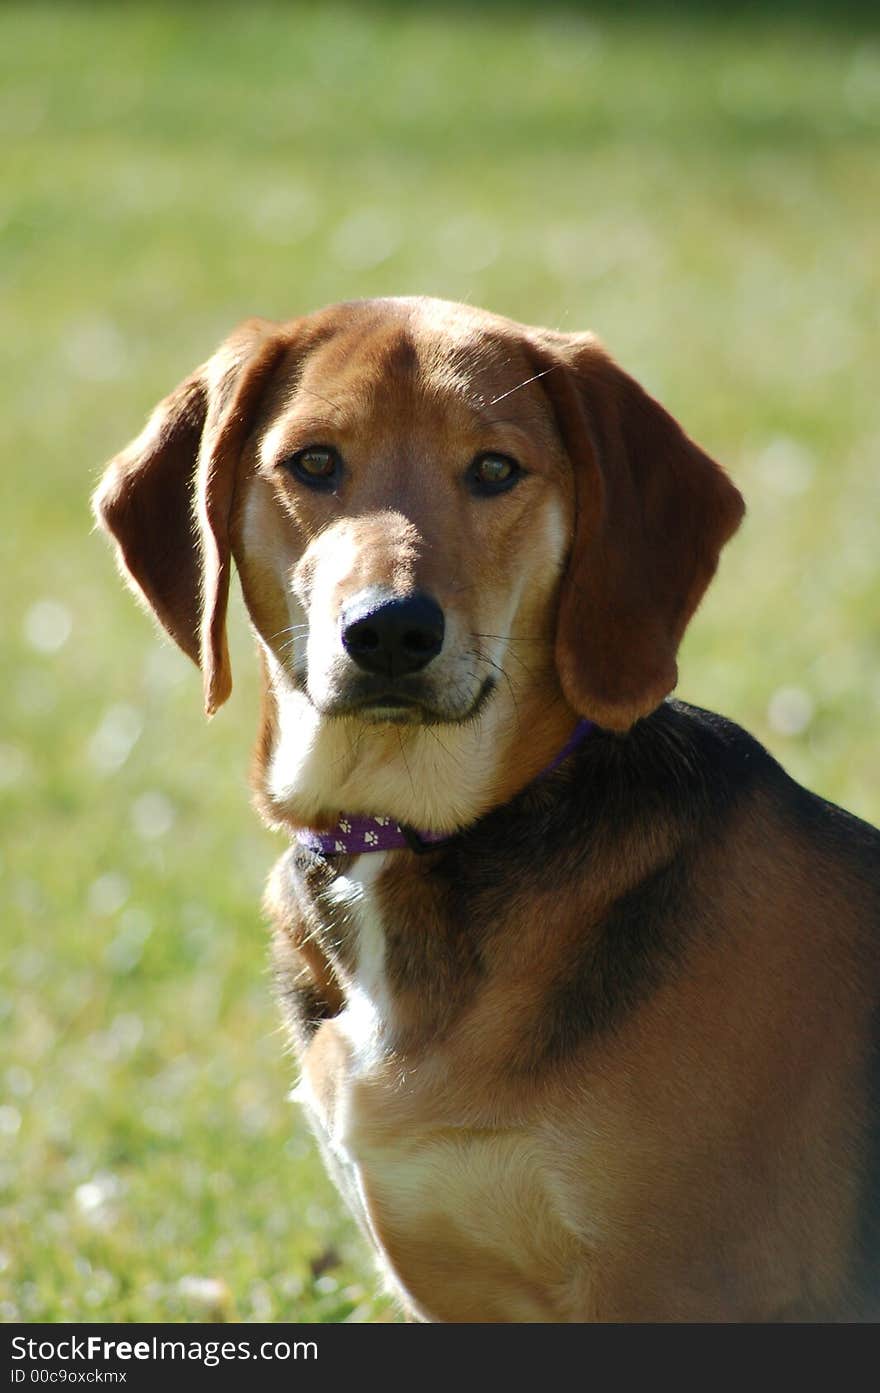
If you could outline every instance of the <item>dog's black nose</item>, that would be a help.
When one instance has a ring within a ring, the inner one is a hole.
[[[444,637],[445,623],[443,611],[430,596],[418,593],[406,598],[395,598],[377,601],[375,594],[357,597],[343,609],[341,619],[341,637],[344,648],[356,664],[369,673],[384,675],[394,678],[421,670],[441,651]]]

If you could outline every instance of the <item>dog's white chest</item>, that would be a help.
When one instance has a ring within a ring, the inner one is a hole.
[[[301,1081],[291,1096],[304,1107],[322,1148],[326,1164],[362,1227],[374,1238],[364,1190],[358,1139],[361,1130],[362,1092],[372,1078],[381,1076],[391,1005],[385,978],[385,936],[374,888],[386,859],[385,852],[358,856],[346,875],[337,876],[324,898],[331,908],[334,931],[353,945],[356,967],[346,987],[347,1004],[343,1012],[322,1027],[315,1041],[303,1057]]]
[[[347,1006],[336,1022],[351,1047],[354,1073],[360,1075],[376,1065],[381,1057],[383,1037],[391,1023],[391,1002],[385,978],[385,933],[375,889],[386,859],[386,853],[369,853],[356,858],[347,875],[337,877],[326,897],[333,905],[340,931],[345,932],[355,946],[356,968],[347,989]]]

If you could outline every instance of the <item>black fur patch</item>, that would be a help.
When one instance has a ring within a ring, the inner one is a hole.
[[[583,1043],[584,1037],[608,1031],[674,971],[682,958],[691,915],[687,891],[689,879],[683,855],[649,876],[619,900],[569,963],[562,964],[553,996],[547,1002],[540,1033],[524,1053],[522,1064],[530,1068],[565,1058]]]
[[[539,1029],[524,1042],[516,1066],[533,1072],[574,1052],[591,1035],[609,1030],[675,970],[701,921],[690,891],[692,863],[723,830],[731,815],[758,783],[788,778],[762,747],[738,727],[712,714],[670,701],[624,736],[593,732],[560,771],[534,784],[505,807],[488,816],[448,848],[437,871],[447,882],[450,914],[467,926],[477,954],[489,938],[504,931],[507,906],[530,889],[559,889],[559,914],[566,915],[565,886],[587,875],[603,876],[603,857],[616,853],[622,839],[653,835],[661,825],[670,836],[674,852],[616,899],[599,923],[587,924],[577,950],[561,965],[555,990],[546,1001]]]
[[[296,985],[291,974],[281,967],[276,973],[277,987],[285,1022],[300,1050],[306,1046],[323,1020],[328,1019],[334,1014],[318,990],[310,985]]]

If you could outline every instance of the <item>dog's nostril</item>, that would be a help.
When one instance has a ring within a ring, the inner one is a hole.
[[[368,652],[378,649],[380,645],[380,639],[376,630],[364,625],[354,625],[346,633],[344,639],[347,647],[355,646],[359,649]]]
[[[368,672],[395,677],[418,671],[427,665],[442,650],[445,628],[444,615],[438,604],[428,595],[418,594],[402,599],[393,599],[378,603],[370,594],[357,598],[343,610],[341,626],[341,642],[352,660]]]
[[[435,635],[426,631],[414,630],[409,630],[402,635],[403,646],[415,652],[429,652],[433,653],[439,651],[439,646]]]

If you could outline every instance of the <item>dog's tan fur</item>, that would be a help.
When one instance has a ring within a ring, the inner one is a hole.
[[[95,503],[131,581],[178,643],[202,666],[209,713],[227,698],[231,683],[223,620],[234,559],[266,676],[254,780],[258,809],[274,827],[330,827],[343,812],[383,817],[452,838],[425,856],[404,850],[354,858],[291,852],[275,867],[268,894],[281,987],[303,1071],[300,1088],[330,1167],[409,1312],[428,1320],[869,1319],[877,1314],[871,1033],[877,1003],[880,836],[797,788],[742,731],[665,700],[676,681],[675,649],[743,509],[733,484],[588,335],[557,335],[444,301],[396,300],[342,305],[284,326],[250,320],[158,409],[149,428],[110,466]],[[393,596],[429,593],[446,615],[444,647],[417,680],[418,703],[394,709],[357,704],[352,665],[339,641],[339,614],[352,597],[377,590]],[[526,472],[508,493],[479,499],[463,485],[470,461],[487,451],[515,458]],[[332,445],[346,465],[334,492],[306,488],[287,465],[300,449]],[[581,715],[601,728],[554,775],[538,779]]]

